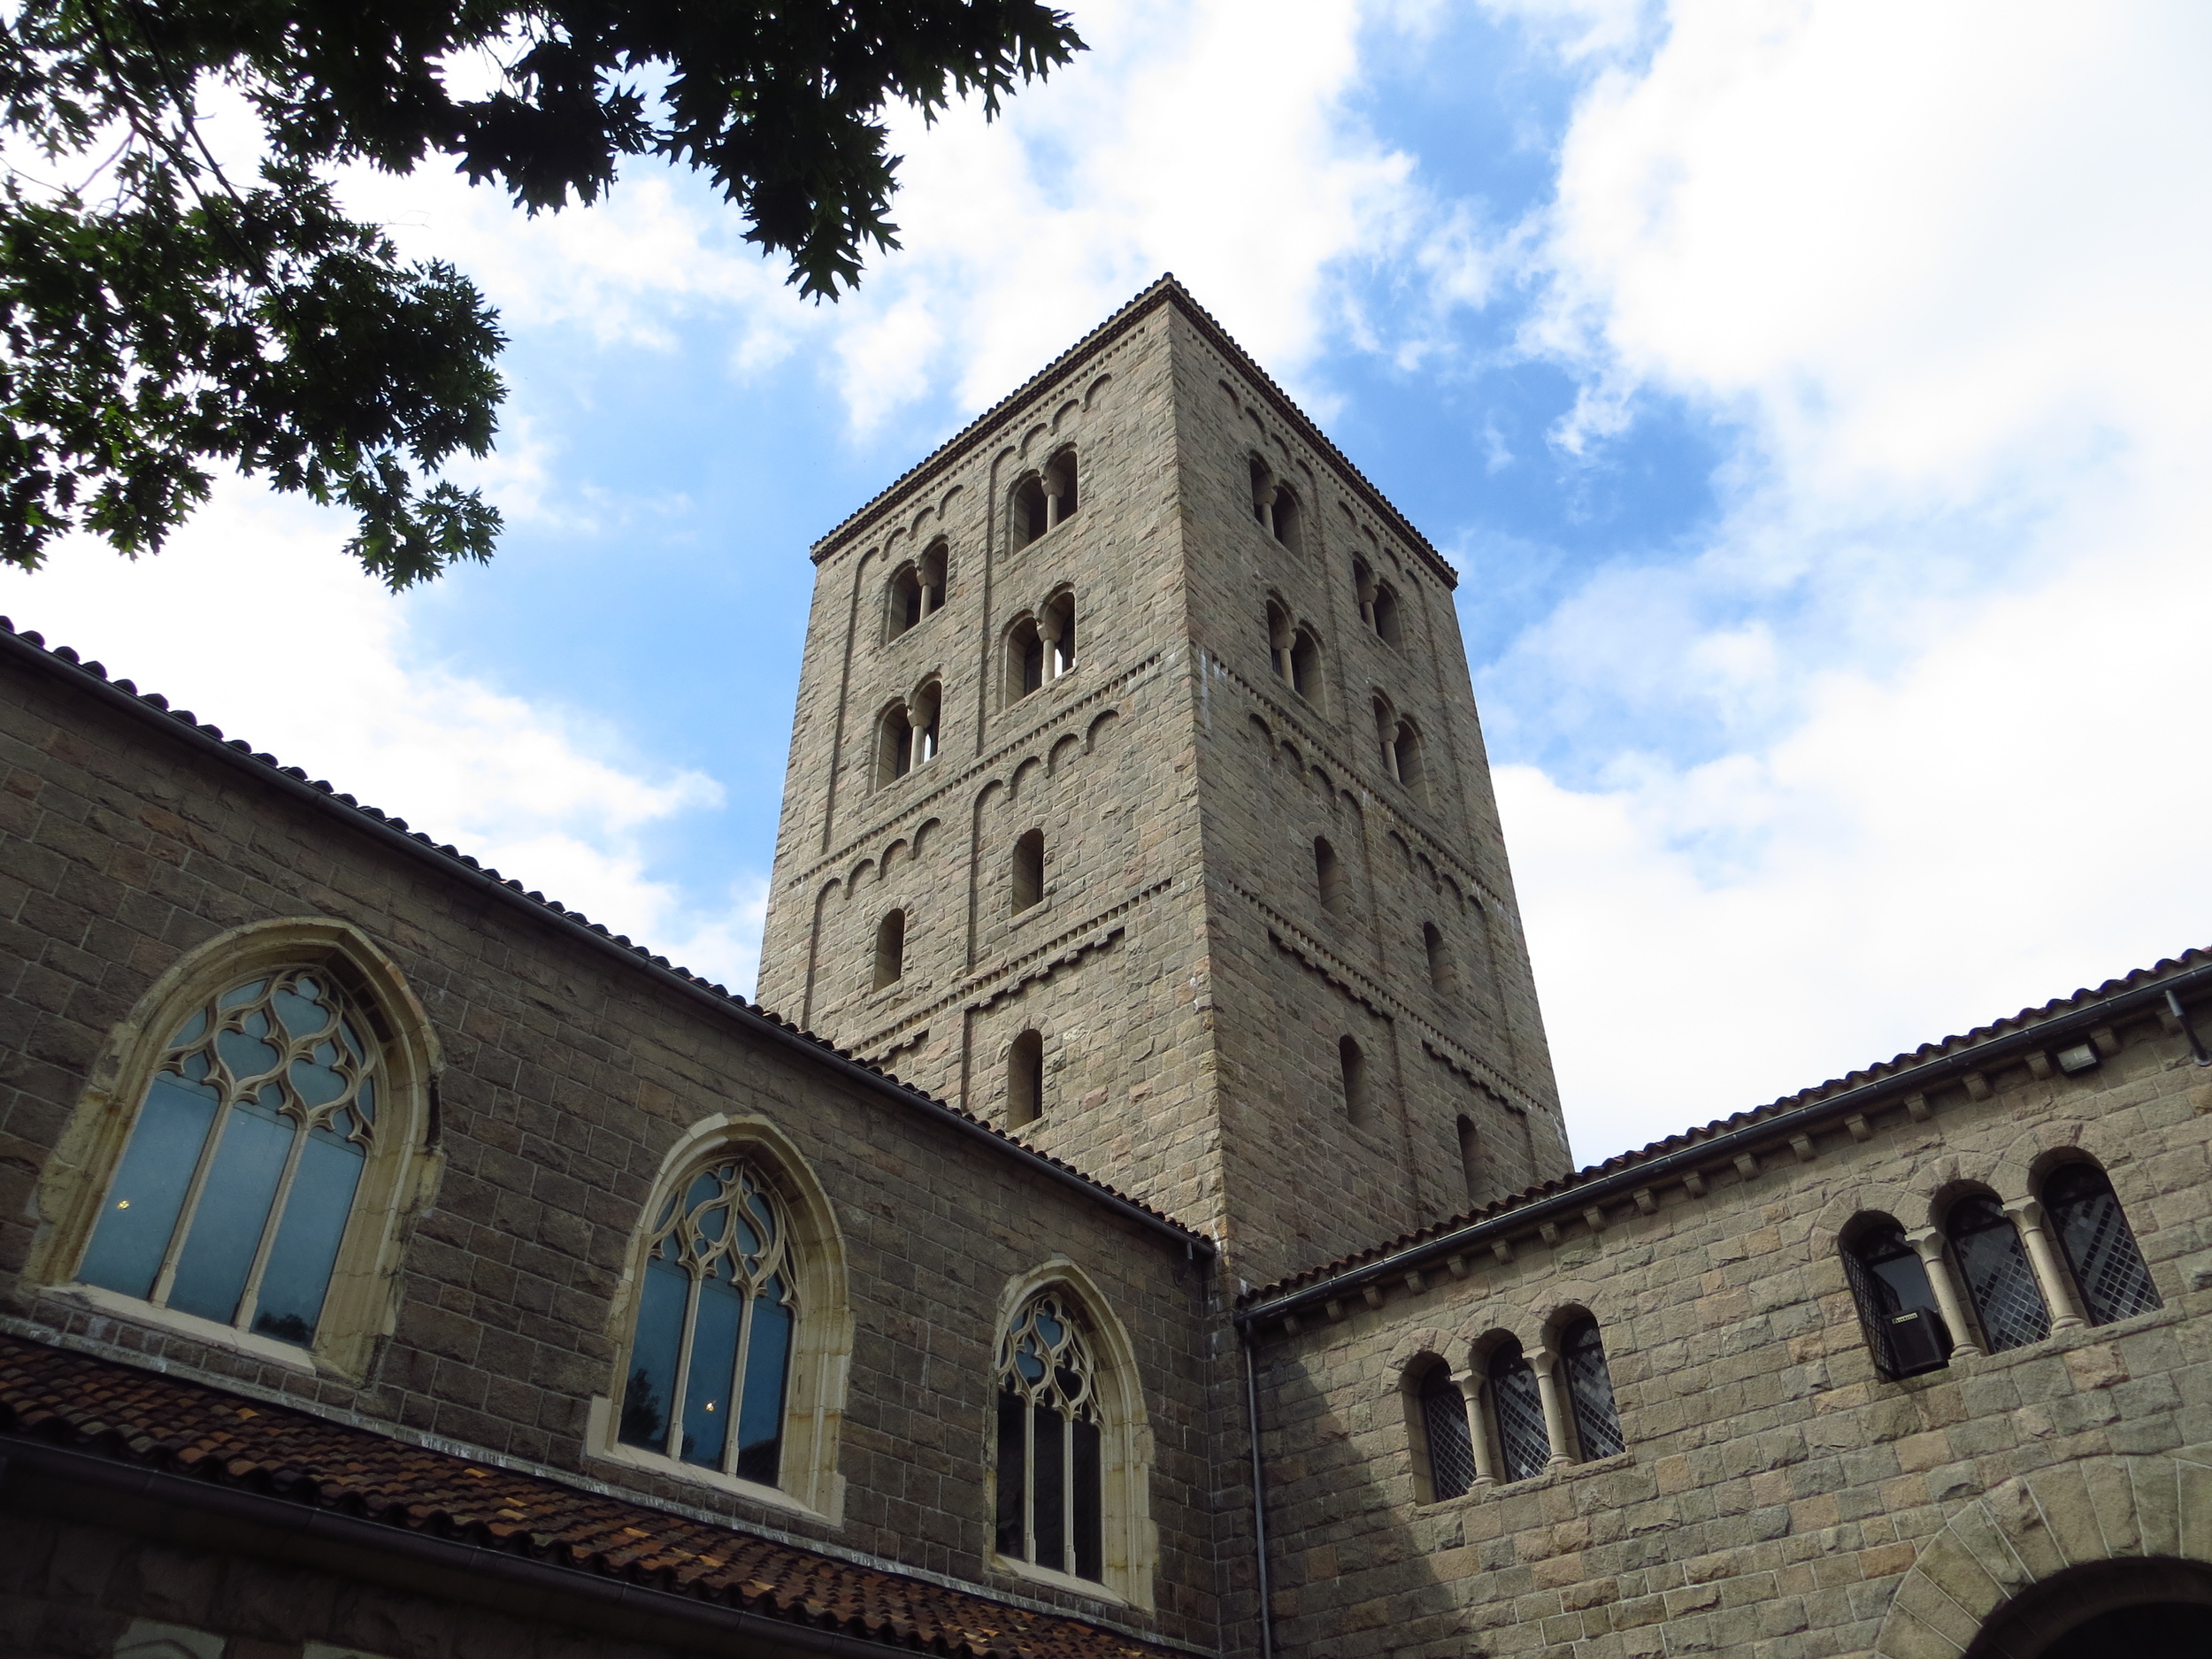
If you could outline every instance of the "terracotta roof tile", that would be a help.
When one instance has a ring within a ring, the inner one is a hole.
[[[213,1386],[27,1340],[0,1336],[0,1435],[20,1435],[89,1451],[114,1461],[233,1486],[418,1532],[488,1541],[563,1568],[671,1589],[769,1617],[960,1659],[1165,1659],[1173,1651],[1071,1617],[1041,1613],[611,1497],[233,1395]]]

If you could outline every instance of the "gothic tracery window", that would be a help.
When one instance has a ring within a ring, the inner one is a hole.
[[[81,1281],[289,1344],[311,1343],[375,1133],[380,1071],[366,1020],[321,969],[292,967],[235,984],[208,1001],[168,1039],[78,1273]]]
[[[2017,1228],[1993,1197],[1976,1194],[1960,1200],[1950,1210],[1945,1230],[1958,1260],[1974,1313],[1992,1353],[2001,1351],[2041,1340],[2050,1333],[2050,1315]]]
[[[1098,1371],[1089,1341],[1068,1298],[1056,1289],[1030,1297],[1014,1318],[999,1345],[995,1543],[999,1555],[1085,1579],[1102,1580],[1102,1428]]]
[[[2042,1187],[2047,1228],[2055,1236],[2078,1291],[2088,1322],[2096,1326],[2162,1306],[2134,1236],[2107,1176],[2092,1164],[2069,1163],[2052,1174]]]
[[[772,1486],[779,1481],[789,1358],[797,1311],[786,1220],[772,1189],[757,1170],[741,1158],[703,1168],[665,1202],[649,1242],[619,1421],[622,1441],[697,1466]]]

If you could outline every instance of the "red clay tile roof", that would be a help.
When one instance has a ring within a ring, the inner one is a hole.
[[[1502,1219],[1516,1210],[1567,1194],[1718,1136],[1762,1124],[1917,1068],[2096,1006],[2124,992],[2136,991],[2212,965],[2212,950],[2193,948],[2147,968],[1999,1019],[1772,1102],[1673,1135],[1465,1212],[1242,1293],[1236,1302],[1246,1309],[1308,1289],[1479,1223]]]
[[[678,1592],[788,1623],[957,1659],[1165,1659],[1171,1651],[1069,1617],[1038,1613],[535,1477],[426,1448],[167,1375],[14,1338],[0,1337],[0,1434],[38,1438],[111,1459],[476,1543],[575,1571]]]

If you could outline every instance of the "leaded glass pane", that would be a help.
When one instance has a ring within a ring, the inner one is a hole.
[[[1993,1353],[2042,1340],[2049,1332],[2049,1315],[2016,1227],[1993,1198],[1978,1194],[1962,1200],[1951,1211],[1947,1231],[1960,1264],[1976,1314]]]
[[[746,1162],[729,1160],[702,1169],[664,1205],[649,1240],[620,1418],[620,1439],[703,1467],[771,1485],[777,1481],[796,1307],[780,1205],[764,1179]]]
[[[1026,1506],[1026,1429],[1029,1408],[1022,1394],[1002,1387],[998,1395],[998,1451],[996,1488],[996,1548],[1000,1555],[1011,1558],[1027,1558],[1025,1516]]]
[[[79,1272],[81,1279],[302,1346],[312,1342],[372,1140],[374,1056],[362,1042],[343,997],[319,971],[294,968],[230,987],[189,1016],[168,1041]]]
[[[1490,1394],[1498,1432],[1502,1471],[1509,1481],[1532,1478],[1542,1471],[1551,1454],[1537,1379],[1517,1343],[1509,1343],[1494,1354],[1489,1365]]]
[[[1419,1400],[1430,1463],[1430,1484],[1433,1499],[1440,1502],[1462,1496],[1472,1486],[1476,1474],[1464,1395],[1444,1364],[1432,1365],[1422,1380]]]
[[[1567,1384],[1583,1459],[1593,1460],[1619,1454],[1625,1448],[1598,1327],[1594,1320],[1583,1320],[1565,1334],[1563,1344]]]
[[[1079,1577],[1098,1581],[1102,1578],[1102,1455],[1101,1430],[1095,1422],[1079,1418],[1072,1424],[1071,1490],[1071,1513],[1073,1525],[1074,1573]]]
[[[2045,1187],[2045,1210],[2080,1291],[2090,1324],[2102,1325],[2162,1306],[2138,1245],[2106,1175],[2088,1164],[2074,1164],[2056,1171]]]

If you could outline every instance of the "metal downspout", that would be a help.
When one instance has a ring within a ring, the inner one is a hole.
[[[1240,1328],[1240,1345],[1243,1351],[1250,1450],[1261,1659],[1273,1659],[1274,1651],[1267,1536],[1254,1333]]]

